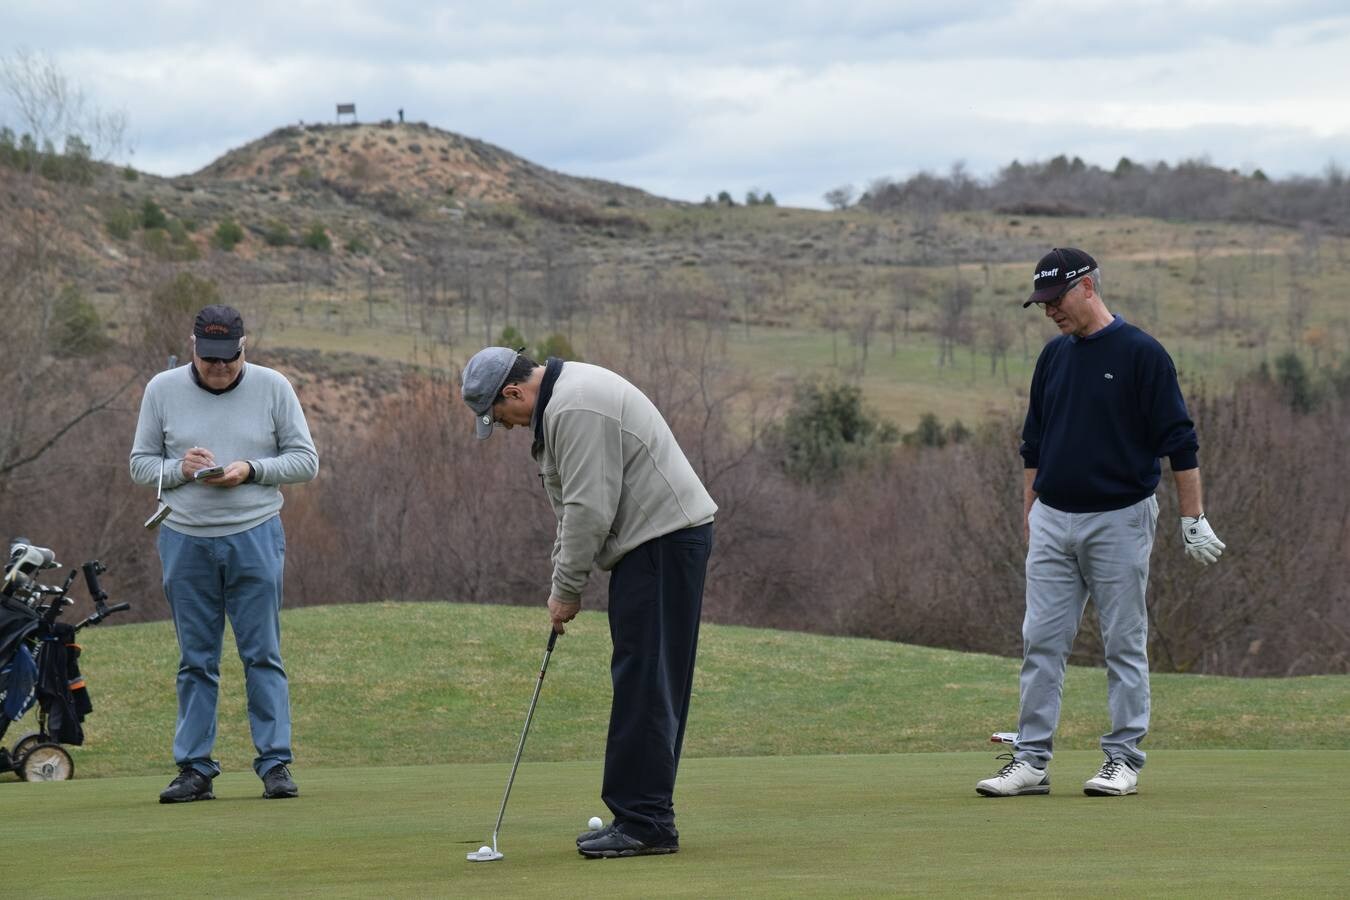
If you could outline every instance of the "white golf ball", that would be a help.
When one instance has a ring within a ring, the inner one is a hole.
[[[493,852],[492,851],[491,847],[485,845],[479,848],[479,854],[484,856],[489,855]]]
[[[601,818],[594,816],[589,819],[588,824],[589,829],[593,830],[597,830],[603,827],[603,822]]]

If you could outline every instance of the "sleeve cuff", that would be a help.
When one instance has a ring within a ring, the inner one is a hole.
[[[556,582],[554,582],[551,587],[552,594],[559,599],[569,603],[579,603],[581,599],[580,594],[563,587]]]
[[[1175,472],[1188,470],[1198,468],[1198,452],[1195,450],[1187,450],[1173,454],[1169,456],[1171,470]]]

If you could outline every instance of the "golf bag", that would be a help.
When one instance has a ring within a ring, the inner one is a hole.
[[[37,703],[39,731],[22,736],[11,751],[0,744],[0,773],[14,771],[24,780],[65,780],[73,775],[73,760],[60,744],[81,745],[84,739],[82,720],[93,710],[78,664],[81,649],[76,642],[76,632],[130,606],[124,603],[109,607],[97,576],[107,570],[97,559],[86,563],[82,567],[96,612],[74,626],[57,620],[64,608],[74,602],[66,596],[77,572],[72,568],[63,586],[56,588],[37,583],[35,573],[58,566],[51,551],[18,539],[13,543],[0,588],[0,737]]]

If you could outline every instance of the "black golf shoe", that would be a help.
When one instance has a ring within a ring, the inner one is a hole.
[[[286,766],[282,764],[278,764],[267,771],[263,776],[264,798],[269,799],[293,798],[298,797],[299,791]]]
[[[578,844],[578,852],[584,857],[593,859],[604,858],[617,858],[647,855],[655,855],[676,853],[679,849],[678,838],[647,842],[625,832],[619,827],[612,826],[595,838]]]
[[[590,830],[584,832],[577,836],[576,842],[579,847],[583,843],[596,839],[607,833],[615,826],[612,821],[610,824],[602,826],[600,829]]]
[[[165,790],[159,794],[159,803],[178,803],[214,799],[211,779],[191,766],[184,766]]]

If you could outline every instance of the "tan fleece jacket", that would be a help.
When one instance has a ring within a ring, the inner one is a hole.
[[[553,386],[552,396],[543,412],[544,446],[535,458],[558,522],[553,558],[552,593],[565,601],[578,601],[593,565],[610,571],[627,552],[653,538],[712,521],[717,507],[695,473],[661,414],[644,394],[620,376],[599,366],[567,361]]]

